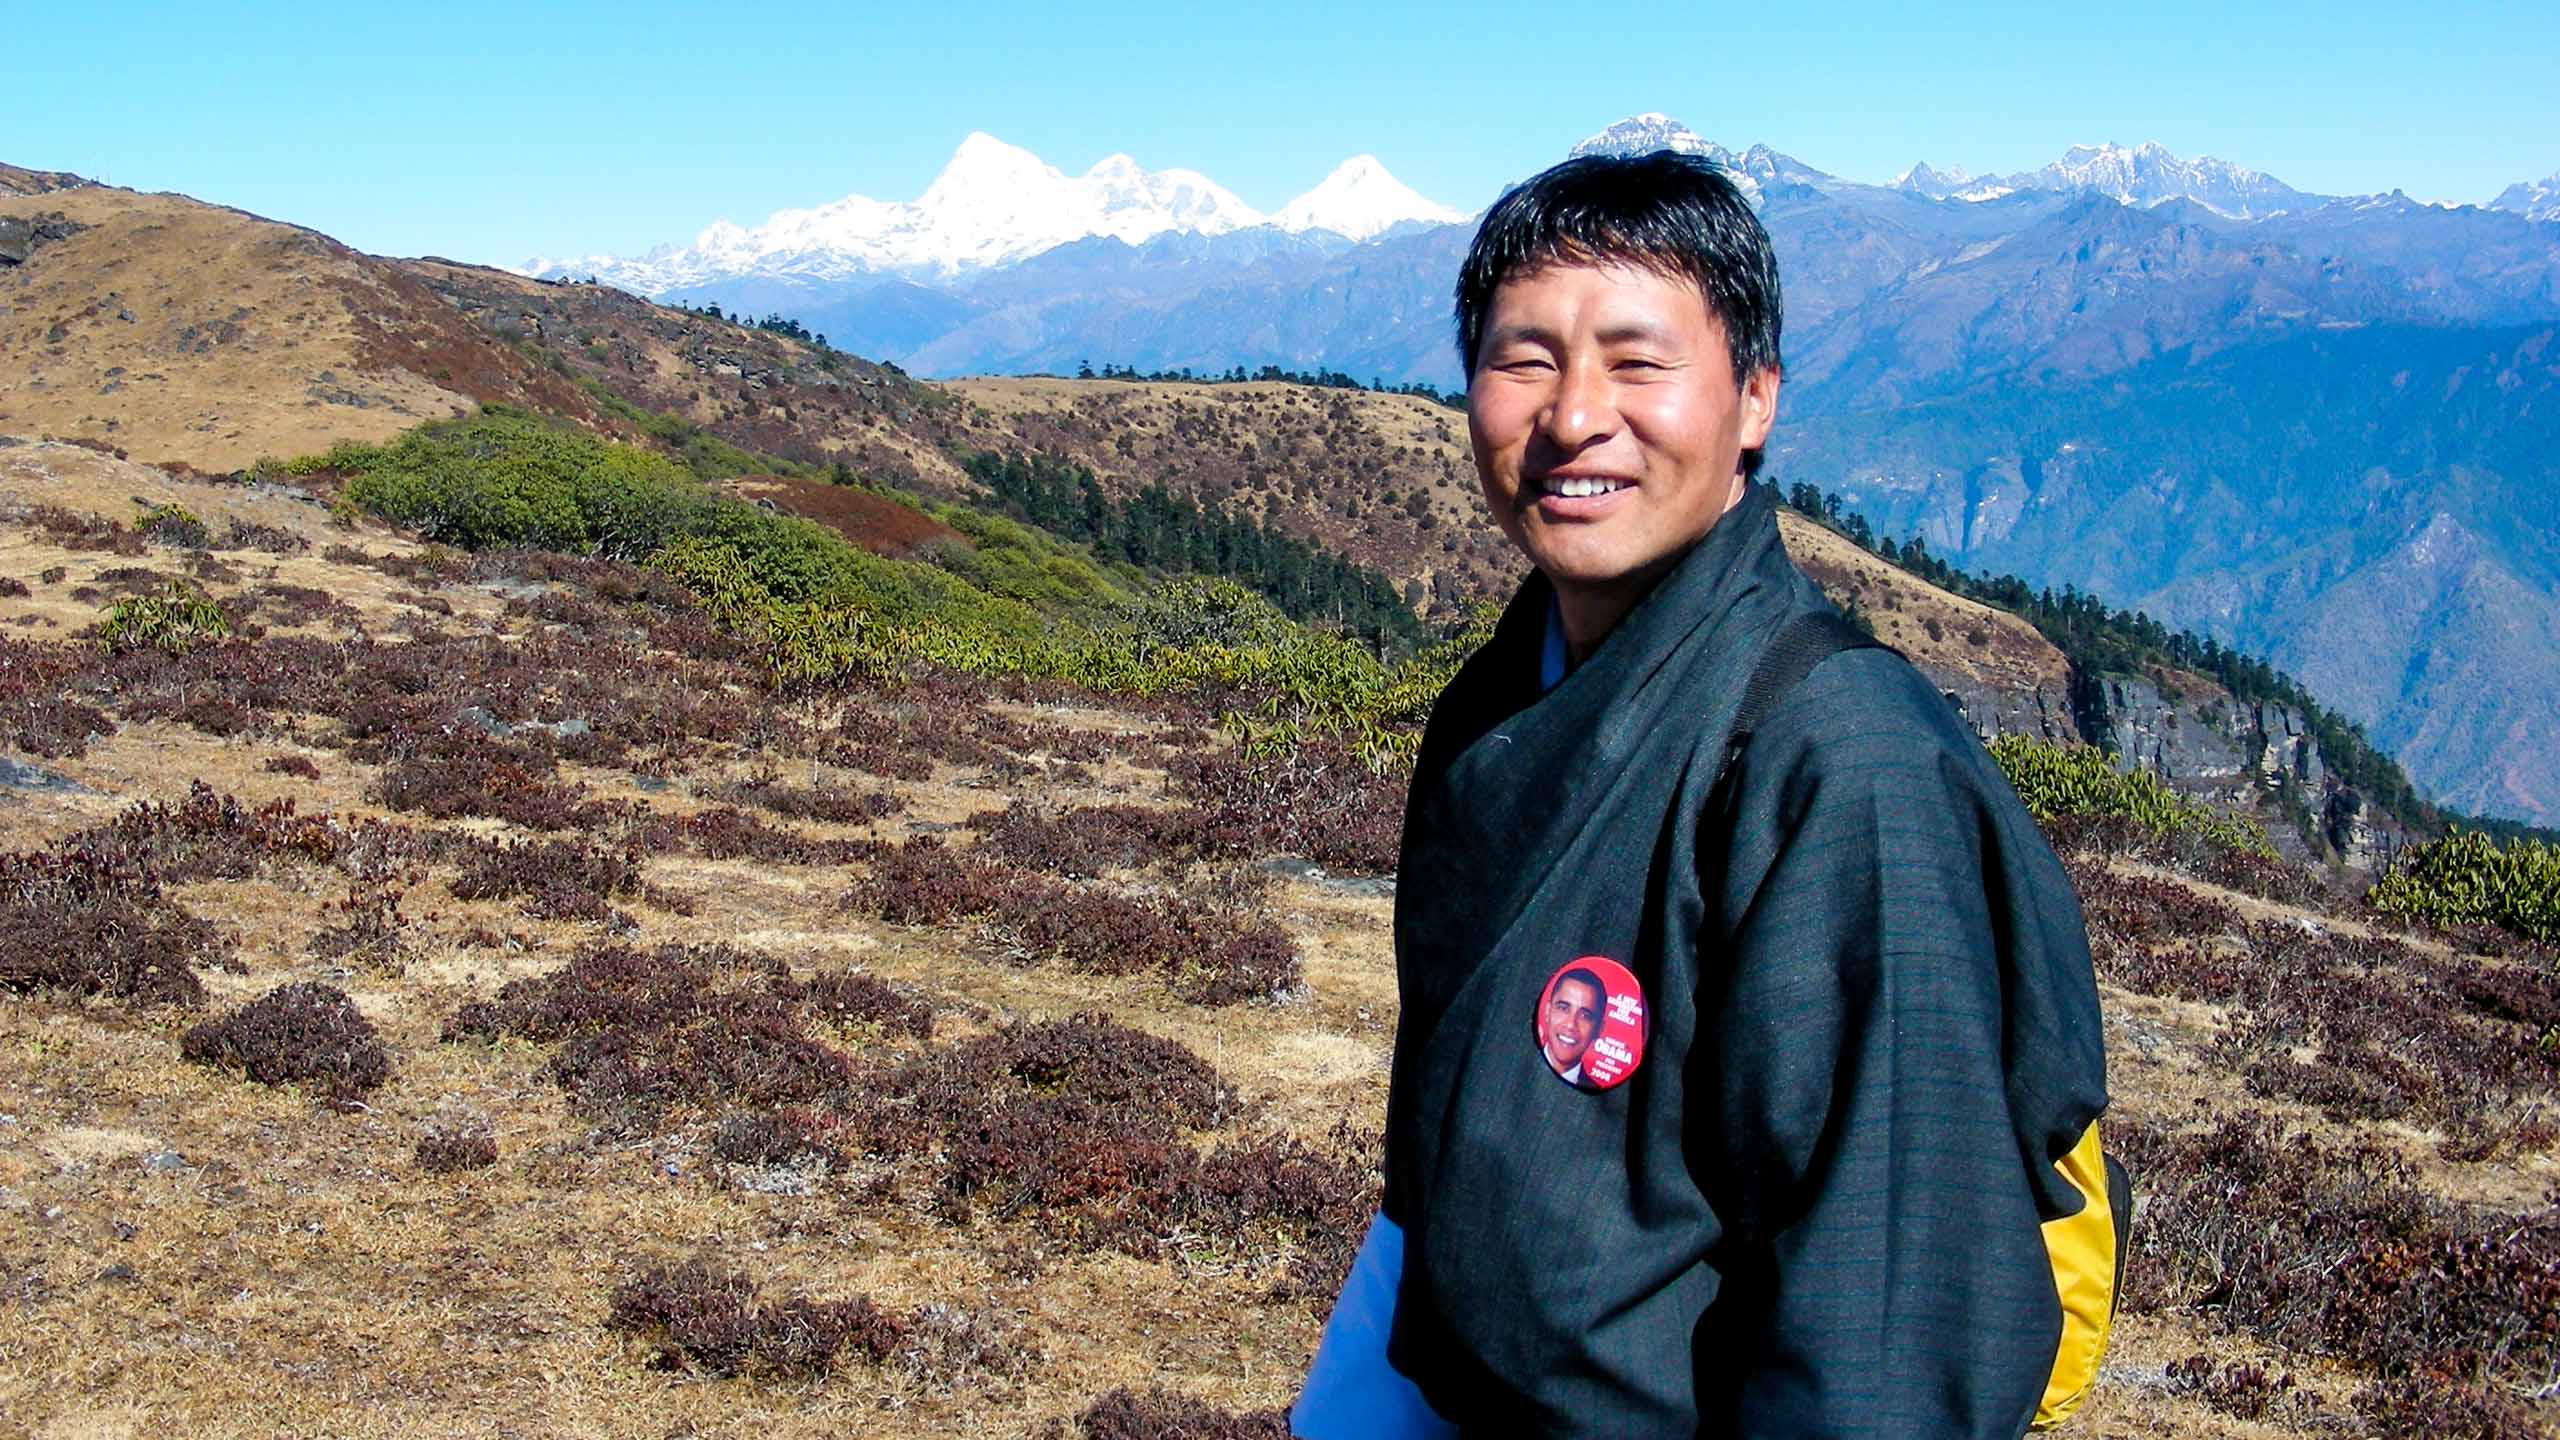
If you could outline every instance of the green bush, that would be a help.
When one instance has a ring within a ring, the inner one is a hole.
[[[2180,796],[2150,770],[2119,771],[2104,750],[2085,745],[2056,745],[2017,735],[2002,735],[1990,741],[1989,748],[2028,811],[2039,821],[2076,817],[2119,818],[2165,840],[2194,838],[2215,847],[2273,859],[2274,851],[2256,823]]]
[[[215,601],[184,585],[172,585],[164,594],[135,596],[114,603],[93,632],[100,648],[113,654],[148,647],[179,653],[202,641],[220,638],[232,633],[229,617]]]
[[[2520,837],[2502,844],[2481,832],[2457,828],[2440,840],[2412,847],[2382,876],[2366,895],[2370,904],[2386,913],[2440,925],[2491,924],[2545,944],[2560,943],[2560,847]]]
[[[347,474],[346,503],[466,549],[513,545],[644,561],[684,584],[711,619],[754,645],[772,684],[797,689],[896,681],[921,664],[992,677],[1052,678],[1125,695],[1189,695],[1217,705],[1250,749],[1276,749],[1318,735],[1344,738],[1381,769],[1410,762],[1428,706],[1485,627],[1387,670],[1359,639],[1294,624],[1269,600],[1233,580],[1181,579],[1149,590],[1103,569],[1079,549],[1011,519],[949,505],[931,512],[968,538],[915,561],[880,558],[825,527],[718,495],[673,459],[494,406],[468,419],[427,424],[382,447],[344,446],[300,464]],[[672,436],[674,423],[636,411]]]
[[[420,426],[385,447],[329,456],[346,461],[348,498],[363,509],[419,531],[430,540],[471,548],[517,546],[635,560],[704,525],[715,500],[699,481],[658,455],[557,426],[523,412],[492,407],[468,419]]]

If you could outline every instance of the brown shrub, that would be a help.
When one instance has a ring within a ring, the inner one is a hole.
[[[875,1025],[891,1033],[903,1033],[927,1041],[933,1033],[935,1010],[929,1001],[908,994],[882,980],[863,974],[837,972],[818,975],[800,986],[798,993],[814,1018],[831,1023],[861,1022]]]
[[[1373,772],[1347,745],[1313,740],[1274,757],[1249,759],[1234,751],[1205,752],[1176,760],[1173,772],[1180,792],[1191,805],[1181,827],[1204,856],[1255,858],[1295,855],[1346,873],[1389,874],[1396,866],[1406,782],[1400,774]]]
[[[145,899],[122,893],[82,897],[39,886],[36,898],[0,900],[0,990],[21,994],[54,988],[78,995],[100,995],[146,1005],[173,1004],[191,1007],[202,1003],[206,991],[195,969],[228,956],[230,943],[204,921],[151,891]],[[11,876],[10,862],[24,857],[0,857],[0,893],[21,893],[24,871]]]
[[[304,982],[279,987],[229,1015],[193,1027],[181,1038],[181,1056],[197,1063],[239,1070],[249,1079],[269,1086],[311,1081],[332,1097],[347,1098],[379,1087],[389,1076],[389,1057],[376,1030],[342,991],[324,984]]]
[[[1053,1421],[1040,1432],[1040,1440],[1289,1440],[1288,1419],[1280,1409],[1232,1413],[1189,1396],[1156,1388],[1141,1392],[1117,1387],[1093,1401],[1071,1421]]]
[[[992,936],[1018,949],[1026,960],[1054,959],[1087,973],[1115,975],[1159,972],[1195,1003],[1214,1005],[1273,997],[1295,987],[1301,977],[1295,942],[1269,920],[1240,912],[1217,897],[1129,896],[1096,884],[1070,884],[949,847],[927,835],[871,855],[871,873],[846,895],[848,906],[894,923],[938,925],[978,917]]]
[[[841,1163],[844,1153],[825,1139],[825,1125],[814,1116],[798,1109],[773,1112],[740,1112],[724,1117],[715,1133],[711,1148],[714,1157],[733,1164],[756,1166],[777,1166],[812,1161],[831,1167]]]
[[[779,960],[723,947],[665,946],[651,952],[607,943],[584,948],[561,972],[509,982],[492,1000],[465,1003],[447,1023],[443,1037],[449,1041],[507,1036],[561,1044],[549,1068],[578,1109],[611,1130],[638,1134],[657,1126],[673,1106],[762,1109],[840,1099],[854,1078],[847,1057],[806,1033],[798,989]]]
[[[2139,1312],[2180,1304],[2206,1306],[2283,1348],[2336,1353],[2386,1378],[2473,1387],[2497,1375],[2543,1378],[2560,1359],[2560,1216],[2549,1212],[2525,1218],[2471,1213],[2429,1198],[2398,1158],[2365,1146],[2333,1151],[2264,1122],[2233,1118],[2209,1130],[2173,1134],[2133,1122],[2109,1132],[2145,1195],[2135,1219],[2125,1304]]]
[[[486,1168],[495,1164],[499,1156],[499,1150],[493,1134],[483,1127],[432,1130],[418,1142],[415,1153],[415,1161],[422,1169],[436,1173],[452,1173]]]
[[[825,1375],[842,1361],[857,1358],[876,1364],[896,1352],[906,1337],[907,1324],[861,1296],[822,1302],[795,1295],[776,1304],[759,1304],[757,1284],[744,1275],[697,1259],[671,1268],[652,1268],[615,1289],[606,1324],[612,1331],[648,1337],[656,1343],[653,1364],[666,1369],[693,1369],[724,1378],[752,1373],[788,1378],[813,1378]]]
[[[598,921],[627,925],[628,919],[609,902],[642,894],[641,865],[637,855],[573,841],[529,841],[486,844],[466,859],[450,890],[459,899],[518,898],[523,911],[533,918]]]

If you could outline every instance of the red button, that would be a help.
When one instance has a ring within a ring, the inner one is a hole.
[[[1640,1066],[1650,1019],[1640,984],[1623,965],[1602,956],[1582,956],[1559,968],[1540,993],[1534,1018],[1534,1034],[1542,1059],[1555,1074],[1582,1089],[1605,1090],[1624,1082]]]

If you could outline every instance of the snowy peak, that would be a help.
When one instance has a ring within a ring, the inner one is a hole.
[[[2487,208],[2519,214],[2532,221],[2560,221],[2560,172],[2545,179],[2511,185],[2488,204]]]
[[[2013,188],[1995,177],[1977,176],[1959,164],[1942,171],[1924,162],[1914,165],[1894,180],[1891,189],[1939,200],[1974,200],[1991,199],[2012,192]]]
[[[2124,204],[2147,207],[2175,199],[2189,200],[2230,218],[2255,218],[2302,206],[2310,198],[2262,173],[2209,157],[2184,160],[2154,142],[2129,149],[2112,144],[2071,147],[2059,162],[2034,173],[2042,183],[2032,188],[2106,195]]]
[[[1925,164],[1916,165],[1893,183],[1896,189],[1941,200],[1983,201],[2022,191],[2078,195],[2102,195],[2129,206],[2147,208],[2182,199],[2232,219],[2257,219],[2281,212],[2311,208],[2320,199],[2295,190],[2265,174],[2209,157],[2183,159],[2154,142],[2130,148],[2113,144],[2071,147],[2055,164],[2006,176],[1973,176],[1960,167],[1941,172]]]
[[[1270,222],[1291,233],[1323,229],[1356,241],[1371,239],[1404,222],[1455,223],[1469,217],[1430,200],[1396,179],[1374,155],[1363,154],[1347,159],[1314,188],[1292,200],[1272,216]]]
[[[1592,155],[1641,155],[1663,150],[1702,155],[1732,169],[1735,157],[1723,148],[1703,139],[1683,123],[1659,112],[1648,112],[1620,120],[1576,144],[1569,153],[1569,159]]]
[[[709,281],[750,275],[830,280],[877,272],[938,276],[1009,263],[1074,240],[1107,235],[1135,244],[1174,229],[1216,235],[1264,223],[1260,213],[1195,171],[1147,171],[1126,154],[1107,157],[1081,176],[1069,177],[1031,152],[978,131],[965,138],[920,198],[911,202],[883,202],[856,194],[815,208],[780,210],[752,229],[722,219],[703,229],[688,247],[659,247],[636,259],[605,256],[528,262],[523,271],[534,276],[588,275],[653,296]]]
[[[1762,174],[1753,174],[1740,157],[1723,147],[1708,141],[1679,121],[1659,112],[1648,112],[1620,120],[1574,145],[1567,158],[1601,155],[1636,156],[1665,150],[1706,157],[1728,172],[1751,205],[1760,205]],[[1757,146],[1754,153],[1780,158]]]

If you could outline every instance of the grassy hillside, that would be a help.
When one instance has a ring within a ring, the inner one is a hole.
[[[780,687],[721,596],[597,553],[429,545],[366,516],[364,497],[523,423],[501,414],[266,483],[191,481],[63,444],[0,447],[0,683],[12,841],[0,864],[0,1141],[0,1410],[44,1433],[412,1433],[509,1425],[567,1433],[844,1433],[878,1421],[986,1436],[1277,1433],[1251,1412],[1286,1402],[1369,1206],[1395,999],[1387,943],[1398,788],[1331,742],[1240,744],[1219,717],[1258,708],[1243,672],[1169,663],[1156,687],[981,673],[913,657]],[[2104,764],[2012,762],[2087,900],[2108,1008],[2115,1137],[2143,1184],[2126,1315],[2086,1432],[2238,1436],[2560,1432],[2527,1392],[2560,1363],[2552,1229],[2554,957],[2500,931],[2416,929],[2318,888]],[[762,512],[777,557],[821,556],[844,586],[965,582]],[[1220,612],[1095,595],[1178,653],[1257,636],[1179,630]],[[614,462],[706,507],[717,497],[670,460]]]

